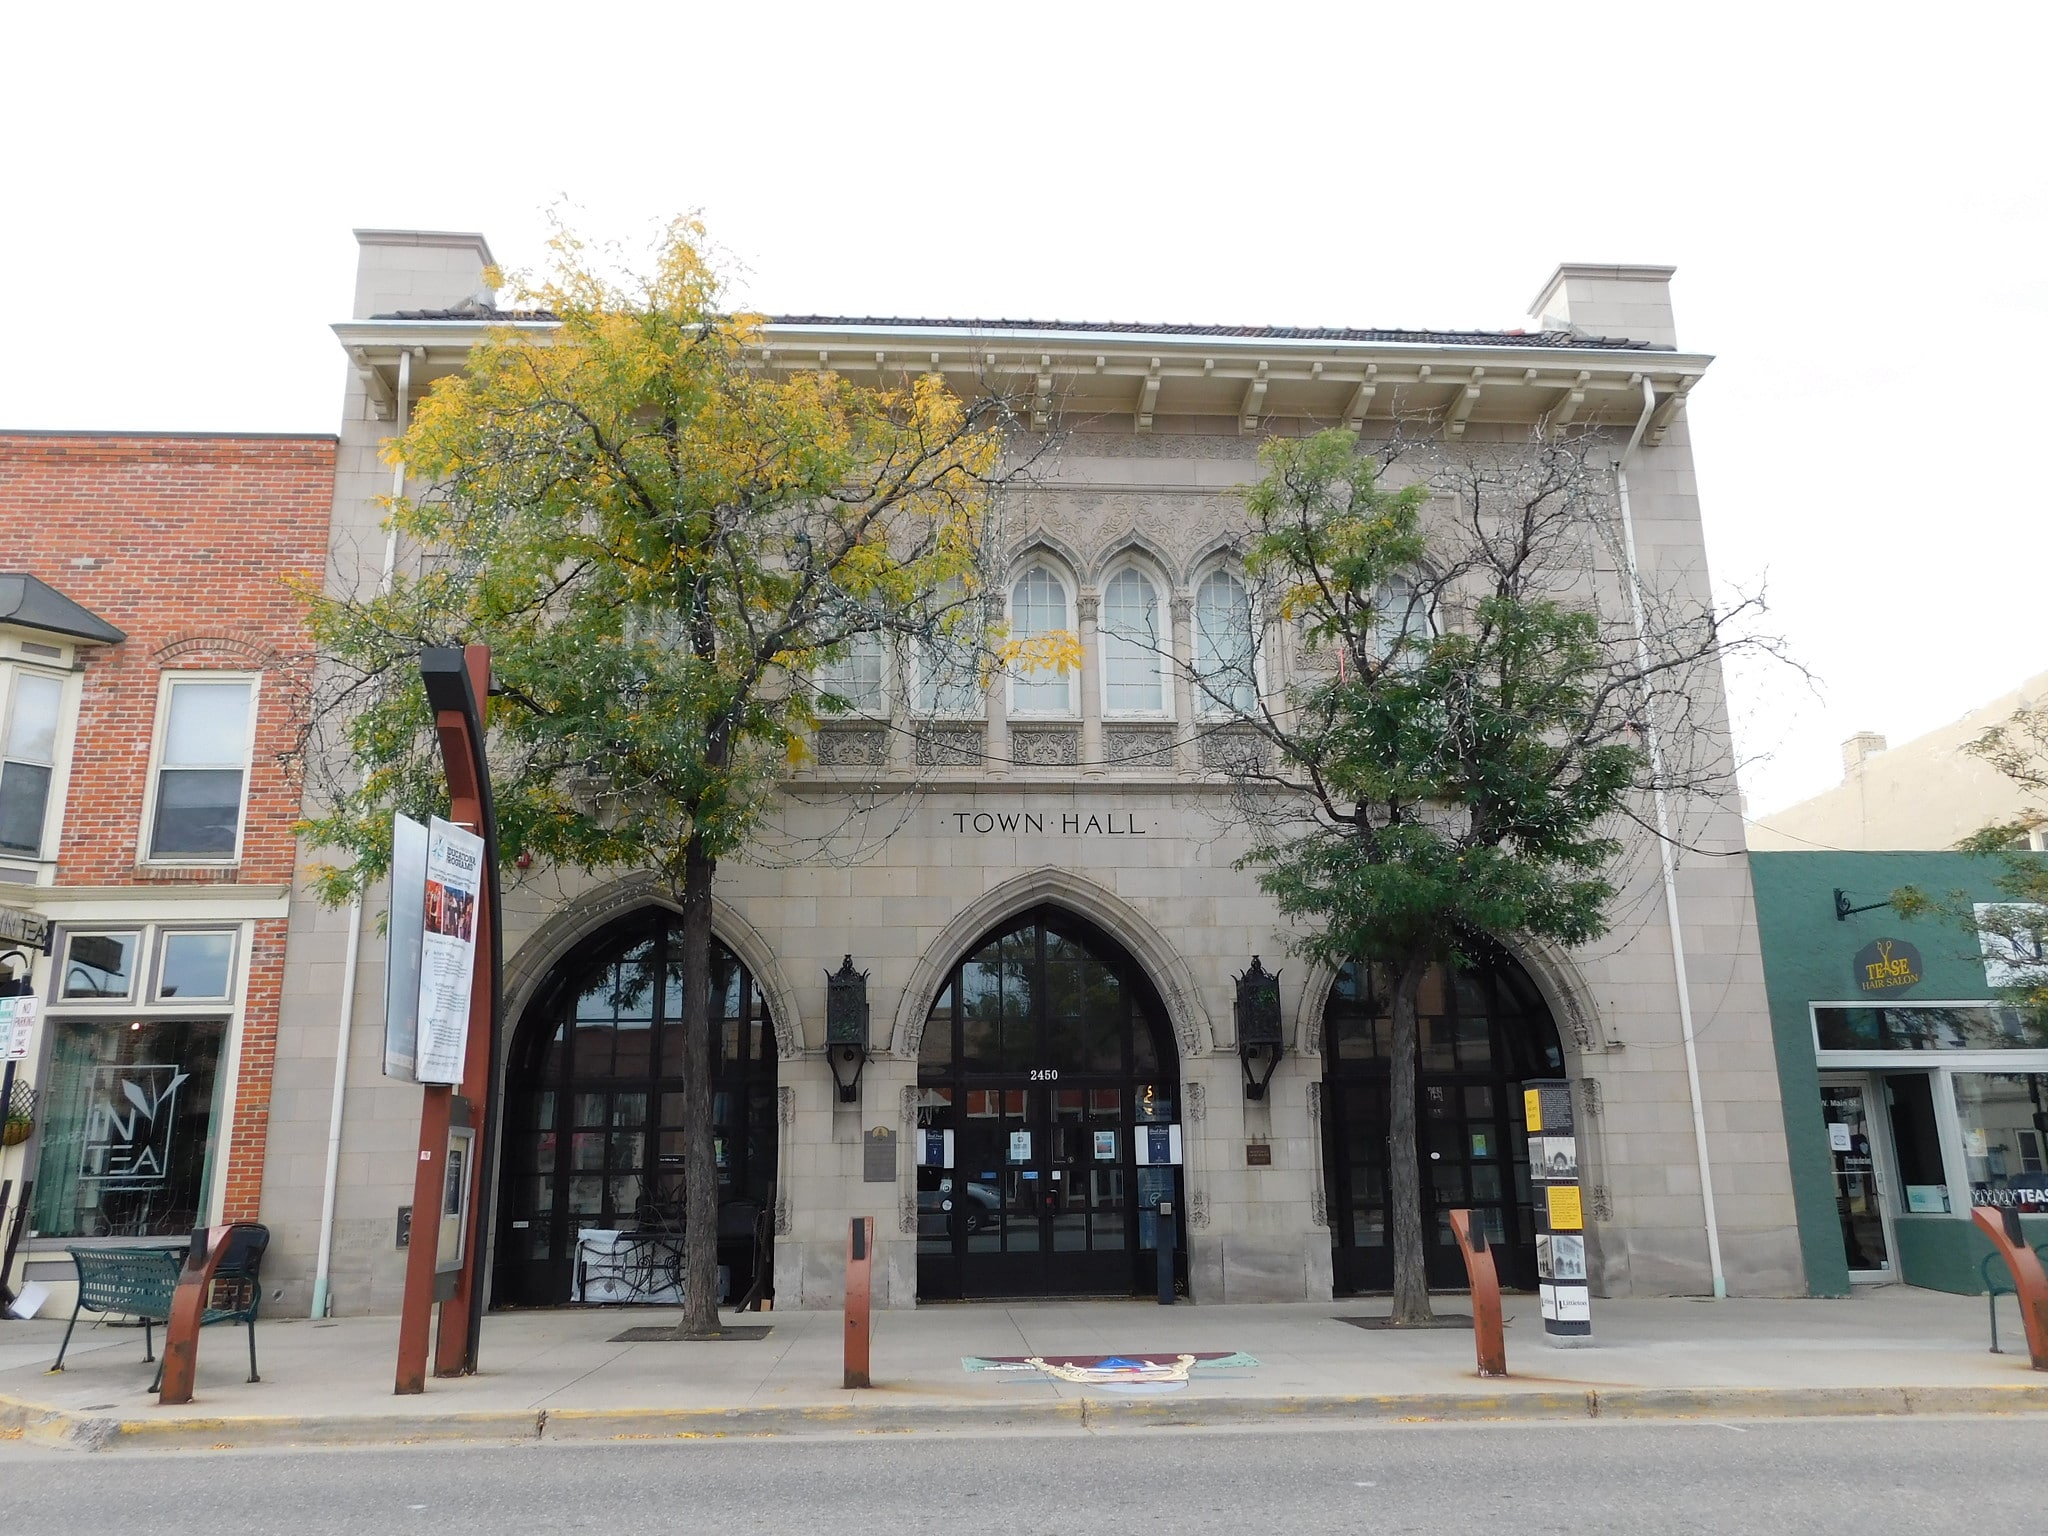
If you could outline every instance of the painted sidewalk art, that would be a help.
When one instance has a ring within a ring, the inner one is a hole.
[[[963,1368],[970,1372],[1010,1373],[1020,1379],[1028,1378],[1092,1386],[1127,1395],[1155,1395],[1179,1391],[1189,1383],[1190,1372],[1258,1367],[1259,1360],[1240,1351],[1192,1353],[978,1357],[963,1357]]]

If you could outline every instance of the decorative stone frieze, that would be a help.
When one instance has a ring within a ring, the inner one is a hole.
[[[926,726],[916,735],[915,760],[919,767],[980,767],[985,761],[984,732],[980,725]]]
[[[1013,726],[1010,735],[1011,757],[1015,763],[1025,766],[1056,767],[1077,766],[1080,760],[1079,742],[1080,734],[1077,728],[1026,728]]]
[[[816,739],[819,764],[829,767],[885,767],[888,760],[888,740],[886,728],[877,727],[849,728],[836,727],[820,729]]]
[[[1104,756],[1109,765],[1129,768],[1170,767],[1175,753],[1172,727],[1128,726],[1109,726],[1104,731]]]

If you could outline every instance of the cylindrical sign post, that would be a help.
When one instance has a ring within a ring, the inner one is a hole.
[[[1563,1079],[1524,1082],[1524,1105],[1535,1213],[1539,1294],[1546,1338],[1556,1346],[1590,1345],[1592,1337],[1584,1216],[1574,1118],[1569,1083]]]

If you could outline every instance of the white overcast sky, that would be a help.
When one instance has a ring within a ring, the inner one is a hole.
[[[344,364],[328,326],[350,307],[356,225],[482,230],[509,266],[538,262],[548,206],[567,199],[586,232],[639,240],[669,213],[695,208],[747,270],[744,298],[770,312],[1473,327],[1514,326],[1558,260],[1670,263],[1681,344],[1718,357],[1690,404],[1710,553],[1724,587],[1768,582],[1776,624],[1819,683],[1740,675],[1734,697],[1753,814],[1814,794],[1839,777],[1838,742],[1860,728],[1906,740],[2042,671],[2043,477],[2024,449],[2038,433],[2030,363],[2044,331],[2042,5],[1382,5],[893,4],[223,5],[19,6],[3,28],[0,283],[12,313],[0,428],[336,430]]]

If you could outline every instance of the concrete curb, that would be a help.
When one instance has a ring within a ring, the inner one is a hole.
[[[1035,1402],[968,1404],[837,1404],[803,1407],[584,1410],[142,1418],[93,1415],[0,1396],[0,1437],[71,1450],[182,1450],[266,1447],[546,1441],[591,1442],[907,1434],[1073,1431],[1352,1423],[1719,1419],[1952,1414],[2048,1414],[2048,1383],[2004,1386],[1797,1388],[1636,1388],[1279,1397],[1074,1398]]]

